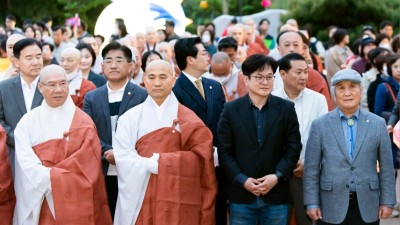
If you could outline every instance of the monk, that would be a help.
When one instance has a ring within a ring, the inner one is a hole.
[[[215,224],[214,206],[217,189],[213,162],[212,135],[209,129],[205,125],[191,110],[180,104],[171,90],[175,82],[171,65],[167,62],[162,60],[155,60],[147,66],[143,80],[149,96],[143,103],[132,108],[120,117],[116,132],[114,152],[118,174],[119,190],[114,225],[211,225]]]
[[[79,69],[79,65],[81,58],[81,53],[78,49],[74,48],[66,48],[61,54],[61,58],[60,65],[64,68],[67,73],[67,77],[70,84],[69,87],[69,93],[75,105],[82,109],[86,93],[92,90],[96,89],[96,86],[90,81],[84,78],[83,77],[81,72]]]
[[[247,94],[248,93],[248,89],[245,83],[245,79],[243,73],[239,71],[231,60],[228,54],[224,52],[217,52],[212,56],[211,63],[211,73],[206,75],[206,77],[220,82],[223,88],[226,100],[226,102],[234,100]]]
[[[88,115],[75,106],[68,93],[69,85],[65,70],[58,65],[48,65],[40,73],[40,81],[38,87],[44,98],[43,104],[23,116],[15,130],[15,140],[16,154],[15,165],[16,169],[15,180],[15,189],[17,200],[14,218],[14,225],[30,225],[34,224],[45,225],[63,224],[108,225],[112,224],[101,167],[101,148],[100,141],[97,135],[96,127]]]
[[[0,221],[0,225],[11,225],[12,223],[14,209],[16,200],[14,190],[13,179],[12,175],[10,162],[8,156],[6,144],[6,139],[7,137],[4,129],[0,124],[0,213],[1,217]]]

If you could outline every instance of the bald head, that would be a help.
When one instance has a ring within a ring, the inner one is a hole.
[[[20,34],[14,34],[10,36],[9,36],[6,42],[6,48],[7,56],[10,60],[14,57],[13,52],[13,48],[14,44],[20,40],[25,39],[26,37]]]
[[[39,75],[40,77],[40,81],[44,83],[47,83],[50,78],[51,80],[51,77],[56,75],[57,74],[58,74],[66,79],[67,79],[66,75],[66,71],[60,66],[59,65],[55,65],[51,64],[51,65],[46,66],[41,70]]]
[[[288,19],[290,20],[286,20],[288,21],[285,23],[293,27],[297,30],[298,30],[298,24],[296,20],[294,19]]]
[[[145,73],[148,74],[155,72],[153,71],[161,70],[165,70],[166,74],[172,76],[173,74],[173,72],[171,64],[164,60],[160,59],[157,59],[152,61],[147,65]]]
[[[216,76],[228,76],[232,68],[233,64],[228,54],[224,52],[218,52],[213,55],[211,63],[211,72]]]
[[[150,97],[160,106],[170,94],[175,83],[175,78],[173,75],[172,65],[162,59],[158,59],[151,62],[147,65],[145,73],[143,77],[143,81],[145,85],[147,91]]]
[[[81,53],[78,49],[74,48],[68,48],[61,52],[61,59],[60,63],[61,67],[63,67],[67,73],[68,74],[72,73],[73,72],[78,68],[81,57]]]
[[[167,57],[169,61],[173,56],[173,50],[171,45],[167,42],[162,42],[158,44],[157,43],[156,50],[156,51],[162,54],[165,54]]]
[[[49,107],[55,108],[60,106],[64,104],[67,99],[69,95],[69,86],[67,77],[66,72],[63,68],[57,65],[48,65],[41,70],[40,75],[40,81],[38,84],[39,91],[41,92],[45,101]]]

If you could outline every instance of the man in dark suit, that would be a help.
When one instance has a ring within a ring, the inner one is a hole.
[[[7,136],[7,144],[11,166],[14,172],[15,143],[14,136],[14,129],[19,121],[25,113],[40,105],[41,105],[43,98],[37,87],[39,80],[39,73],[43,66],[42,51],[42,47],[41,43],[34,39],[27,38],[17,41],[13,47],[14,59],[14,63],[20,72],[19,76],[16,76],[0,83],[0,123],[5,129]]]
[[[273,88],[274,78],[274,73],[277,67],[276,63],[272,58],[259,54],[255,54],[246,59],[242,64],[242,68],[249,94],[226,104],[221,116],[218,126],[218,136],[220,144],[218,150],[220,162],[227,175],[226,190],[230,205],[230,225],[259,224],[275,224],[286,225],[290,198],[290,191],[289,178],[298,161],[302,147],[297,117],[293,103],[270,94]]]
[[[213,80],[202,77],[201,76],[208,71],[209,60],[207,52],[201,42],[201,38],[184,38],[177,41],[174,48],[176,60],[179,68],[182,72],[176,82],[173,91],[179,102],[189,108],[202,120],[211,131],[213,135],[213,141],[214,149],[218,148],[217,141],[217,126],[225,101],[225,97],[220,83]],[[226,218],[227,202],[224,193],[223,187],[224,177],[222,169],[218,165],[217,152],[214,150],[214,159],[216,167],[216,173],[218,184],[218,190],[215,209],[216,221],[216,225],[226,225]]]
[[[93,120],[97,128],[102,147],[102,158],[103,169],[111,214],[113,218],[115,210],[118,193],[118,183],[113,150],[113,142],[118,118],[129,109],[143,102],[147,96],[147,92],[142,88],[128,81],[132,69],[132,54],[129,48],[122,46],[117,42],[112,42],[103,49],[102,53],[104,60],[102,66],[104,73],[108,80],[107,84],[86,94],[83,109]]]

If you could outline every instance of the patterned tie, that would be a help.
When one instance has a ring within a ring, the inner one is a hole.
[[[196,86],[199,92],[205,101],[205,96],[201,80],[199,79],[198,79],[195,81],[196,85]]]

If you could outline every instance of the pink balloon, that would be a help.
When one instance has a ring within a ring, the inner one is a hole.
[[[265,8],[267,8],[271,6],[271,1],[269,0],[262,0],[261,2],[261,6]]]

